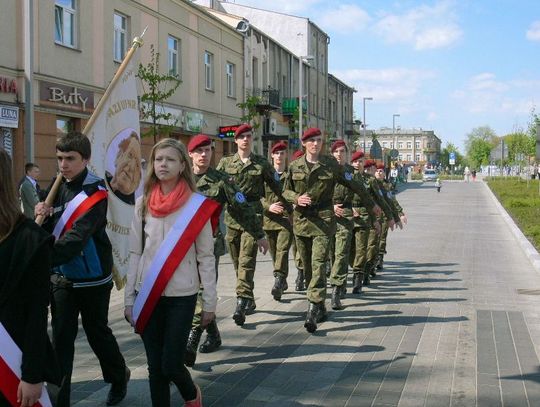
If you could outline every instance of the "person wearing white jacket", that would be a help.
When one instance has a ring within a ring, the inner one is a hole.
[[[141,335],[145,347],[148,363],[150,391],[153,406],[170,406],[169,382],[176,385],[187,406],[202,406],[200,388],[194,384],[190,374],[184,363],[184,355],[195,307],[199,286],[204,286],[202,326],[214,320],[217,303],[216,276],[211,219],[206,221],[192,242],[167,282],[143,329],[138,324],[138,318],[142,318],[145,307],[149,301],[144,302],[143,310],[137,316],[137,296],[142,297],[149,278],[155,273],[156,259],[166,253],[166,263],[171,258],[174,250],[171,246],[167,252],[167,236],[186,215],[187,208],[191,205],[192,198],[197,195],[191,167],[186,148],[182,143],[173,139],[164,139],[157,143],[152,150],[143,196],[138,198],[135,205],[135,214],[130,235],[130,261],[125,290],[125,317]],[[200,209],[192,217],[205,216]],[[162,277],[165,264],[158,274],[156,281]],[[178,244],[185,238],[186,233],[178,238]]]

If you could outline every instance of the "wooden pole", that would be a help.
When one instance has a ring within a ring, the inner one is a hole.
[[[93,126],[106,101],[110,95],[115,84],[119,81],[135,52],[143,43],[142,39],[148,27],[146,27],[143,31],[140,37],[135,37],[132,42],[132,45],[105,91],[105,92],[93,112],[89,120],[83,130],[83,134],[86,134],[89,129]],[[57,193],[63,178],[59,172],[54,183],[49,192],[45,201],[46,206],[52,206]],[[35,221],[39,226],[44,222],[45,217],[41,215],[36,217]]]

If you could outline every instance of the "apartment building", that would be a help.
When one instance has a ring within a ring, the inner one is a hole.
[[[302,109],[304,113],[302,127],[318,127],[323,131],[328,139],[348,137],[352,134],[352,95],[355,90],[338,79],[328,74],[328,48],[330,41],[329,36],[308,18],[295,16],[223,1],[211,0],[195,0],[195,3],[244,20],[292,54],[292,57],[288,55],[275,64],[284,64],[281,71],[268,72],[273,76],[273,86],[284,91],[282,95],[288,95],[290,85],[290,97],[282,97],[282,112],[286,116],[299,107],[299,77],[302,76]],[[246,61],[247,70],[253,61]],[[246,88],[249,88],[250,78],[246,83]],[[300,70],[299,60],[303,64]]]
[[[369,152],[373,144],[372,137],[374,133],[383,151],[398,150],[398,161],[407,164],[413,164],[421,165],[429,163],[436,163],[440,161],[441,147],[441,141],[432,130],[425,130],[413,128],[411,129],[403,129],[399,128],[393,129],[384,127],[372,132],[367,130],[366,145],[366,150]],[[361,148],[363,139],[359,139]]]
[[[150,61],[150,44],[160,55],[160,71],[177,74],[182,83],[164,107],[175,119],[171,135],[186,143],[193,134],[206,133],[215,140],[216,160],[232,150],[232,140],[220,137],[219,127],[239,124],[242,112],[237,103],[243,101],[243,34],[186,0],[61,0],[47,1],[29,0],[4,2],[0,19],[2,29],[0,63],[0,143],[12,154],[16,173],[22,174],[24,165],[31,157],[29,145],[30,135],[24,133],[25,111],[28,91],[33,90],[34,129],[33,140],[34,161],[41,165],[43,181],[50,179],[56,172],[54,145],[57,135],[70,129],[82,130],[131,44],[131,40],[147,27],[143,47],[135,53],[134,62],[146,64]],[[33,35],[26,35],[24,20],[32,22]],[[142,146],[146,156],[153,141],[147,139]],[[26,84],[24,79],[30,72],[33,80]],[[33,66],[25,67],[33,58]]]

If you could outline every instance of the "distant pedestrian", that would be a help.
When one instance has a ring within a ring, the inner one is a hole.
[[[465,182],[469,182],[471,173],[469,168],[467,165],[464,170],[464,178]]]
[[[216,273],[212,224],[215,213],[219,214],[219,204],[196,192],[196,186],[186,147],[176,140],[168,138],[160,141],[152,148],[144,194],[136,202],[130,237],[130,264],[125,291],[125,317],[142,337],[147,357],[151,400],[154,407],[170,406],[170,382],[175,385],[188,406],[202,407],[200,388],[194,384],[189,371],[184,364],[185,353],[200,285],[204,288],[202,294],[203,324],[207,324],[214,319],[217,304]]]
[[[471,171],[472,179],[473,182],[477,180],[476,179],[477,171],[474,169]]]
[[[28,218],[34,220],[34,211],[36,204],[41,200],[39,195],[40,191],[38,183],[37,182],[40,172],[39,166],[33,163],[27,163],[25,166],[25,176],[19,184],[19,193],[21,209],[24,215]]]
[[[439,178],[438,177],[435,183],[436,189],[437,187],[437,192],[440,192],[441,190],[442,184]]]

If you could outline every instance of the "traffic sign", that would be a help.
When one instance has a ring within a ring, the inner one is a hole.
[[[449,155],[449,164],[451,165],[455,165],[455,152],[450,152]]]

